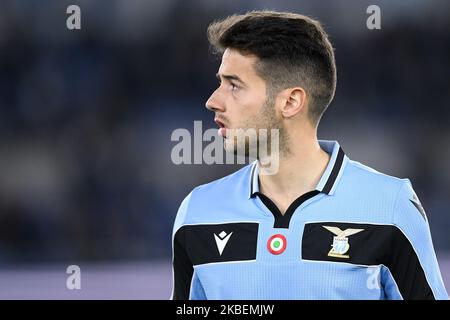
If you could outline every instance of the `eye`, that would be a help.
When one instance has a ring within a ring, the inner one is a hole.
[[[235,91],[239,89],[240,88],[233,83],[230,83],[230,87],[231,91]]]

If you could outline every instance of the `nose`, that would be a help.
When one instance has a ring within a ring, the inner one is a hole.
[[[218,111],[223,112],[225,111],[225,107],[223,102],[221,98],[220,99],[220,94],[217,89],[211,94],[211,95],[207,101],[206,100],[205,107],[209,110],[214,112]]]

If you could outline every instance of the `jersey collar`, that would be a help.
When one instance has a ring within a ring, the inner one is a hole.
[[[325,170],[315,189],[320,192],[331,196],[334,194],[337,185],[342,175],[343,170],[348,159],[343,150],[337,141],[318,140],[319,144],[323,150],[331,155],[331,157]],[[252,165],[249,180],[249,198],[254,197],[259,191],[259,181],[258,174],[259,170],[258,161],[255,161]]]

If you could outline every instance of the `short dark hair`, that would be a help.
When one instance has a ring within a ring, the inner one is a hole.
[[[214,53],[222,54],[227,48],[236,49],[242,54],[252,54],[260,59],[255,67],[257,72],[267,83],[269,98],[281,90],[296,86],[302,86],[310,96],[309,117],[313,124],[317,125],[334,96],[336,85],[336,67],[333,49],[327,35],[319,22],[306,16],[292,13],[268,11],[253,11],[240,15],[233,15],[221,20],[211,23],[208,28],[207,34]]]

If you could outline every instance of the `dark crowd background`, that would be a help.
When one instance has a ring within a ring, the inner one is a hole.
[[[171,151],[176,142],[171,141],[171,133],[178,128],[193,130],[195,120],[203,120],[203,130],[215,127],[212,116],[203,105],[218,82],[214,77],[220,62],[210,55],[205,30],[211,21],[238,12],[264,8],[299,12],[319,19],[323,24],[336,50],[338,73],[337,93],[320,126],[319,138],[339,141],[349,157],[391,175],[410,178],[427,212],[435,246],[440,255],[450,248],[450,1],[384,1],[243,1],[193,0],[28,1],[2,0],[0,4],[0,267],[32,264],[83,261],[171,261],[171,230],[178,206],[194,186],[211,181],[235,170],[237,165],[174,165],[171,160]],[[66,29],[66,7],[75,3],[81,7],[81,30]],[[366,7],[376,3],[381,9],[381,30],[368,30]]]

